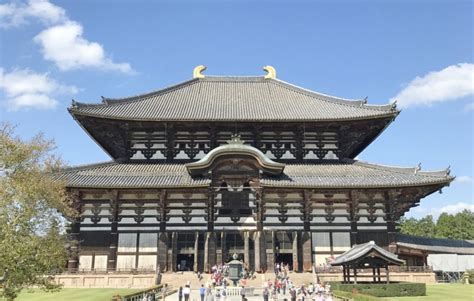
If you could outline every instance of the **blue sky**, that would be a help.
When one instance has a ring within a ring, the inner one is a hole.
[[[370,104],[384,104],[396,99],[403,112],[386,131],[360,155],[360,160],[389,165],[414,166],[421,162],[423,170],[439,170],[451,165],[452,173],[458,177],[450,187],[423,200],[421,206],[411,210],[407,216],[436,215],[443,211],[452,212],[467,207],[473,208],[473,132],[474,124],[473,1],[198,1],[55,1],[35,0],[31,1],[0,1],[0,119],[17,125],[18,134],[26,139],[40,131],[57,142],[57,152],[71,165],[108,160],[107,156],[83,131],[66,111],[72,98],[82,102],[100,102],[100,96],[122,97],[158,89],[191,78],[193,68],[201,63],[209,67],[205,74],[220,75],[263,75],[262,66],[271,65],[277,69],[277,78],[309,89],[346,98],[368,98]]]

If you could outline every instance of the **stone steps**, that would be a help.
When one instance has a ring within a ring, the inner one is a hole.
[[[210,274],[202,273],[202,280],[199,280],[196,273],[192,272],[184,272],[180,273],[162,273],[162,283],[166,283],[170,285],[174,288],[178,288],[185,285],[189,280],[192,288],[197,288],[204,284],[211,281]],[[263,274],[256,274],[256,279],[246,279],[246,286],[252,286],[256,288],[261,288],[266,281],[275,279],[275,273],[265,273]],[[289,277],[295,285],[300,286],[314,281],[313,273],[296,273],[290,272]]]

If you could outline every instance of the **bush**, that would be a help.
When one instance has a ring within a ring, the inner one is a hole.
[[[349,284],[345,284],[338,282],[332,282],[331,285],[334,290],[349,292],[353,292],[355,290],[363,294],[379,297],[388,297],[411,296],[426,296],[426,284],[422,283],[391,283],[387,284],[381,283],[371,283]]]
[[[334,292],[333,290],[333,295],[338,298],[343,300],[347,299],[357,301],[382,301],[382,299],[381,298],[369,295],[361,294],[360,293],[352,294],[351,292],[341,291],[335,290]]]

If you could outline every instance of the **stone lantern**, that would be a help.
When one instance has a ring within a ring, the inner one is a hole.
[[[234,286],[237,286],[238,281],[242,278],[243,272],[243,264],[242,262],[238,260],[238,256],[237,254],[233,254],[233,260],[232,260],[226,264],[229,266],[229,279],[233,281]]]

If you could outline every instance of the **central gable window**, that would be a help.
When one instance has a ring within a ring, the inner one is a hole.
[[[226,216],[240,216],[244,215],[247,216],[252,214],[249,202],[251,190],[247,181],[244,186],[238,189],[233,189],[227,186],[226,182],[223,182],[221,191],[222,195],[222,206],[219,210],[219,215]]]

